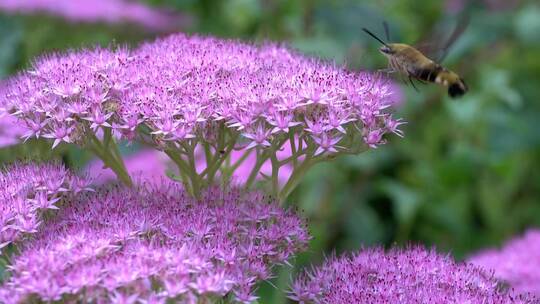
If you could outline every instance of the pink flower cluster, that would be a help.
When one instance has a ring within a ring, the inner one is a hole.
[[[378,76],[366,73],[354,73],[318,60],[306,58],[278,45],[268,44],[261,47],[228,40],[178,34],[143,45],[136,50],[120,49],[98,49],[51,55],[37,60],[33,68],[11,79],[1,90],[0,102],[9,111],[25,122],[31,131],[26,137],[44,137],[54,139],[54,147],[61,142],[83,142],[89,132],[97,132],[105,128],[112,128],[116,136],[131,140],[138,136],[151,139],[155,144],[163,147],[194,138],[217,145],[217,134],[222,123],[229,131],[241,134],[246,147],[268,147],[283,134],[297,133],[299,142],[316,146],[316,154],[337,152],[347,136],[359,133],[358,140],[374,147],[384,142],[383,135],[389,131],[401,135],[398,126],[402,123],[384,111],[392,105],[390,86]]]
[[[6,167],[0,174],[0,248],[20,239],[24,235],[30,233],[36,233],[42,223],[42,215],[48,210],[57,210],[62,200],[82,191],[88,191],[88,181],[69,172],[62,166],[56,164],[16,164]]]
[[[386,252],[381,248],[365,249],[353,255],[329,259],[324,265],[302,275],[294,282],[290,298],[300,303],[342,304],[349,303],[370,303],[374,304],[383,303],[439,303],[443,304],[464,303],[474,304],[489,303],[537,303],[538,300],[528,296],[514,296],[500,289],[496,280],[479,268],[469,265],[456,263],[450,257],[420,248],[399,249],[394,248]]]
[[[158,10],[137,2],[128,0],[2,0],[0,3],[0,10],[13,13],[45,13],[62,17],[68,20],[78,22],[104,22],[113,24],[123,22],[128,22],[140,25],[148,29],[162,31],[172,30],[188,23],[186,17],[179,14],[173,14]]]
[[[479,252],[468,259],[469,262],[480,267],[494,271],[495,277],[508,284],[517,292],[530,292],[540,297],[540,230],[536,229],[531,229],[525,233],[522,237],[511,240],[500,249],[490,249]]]
[[[253,293],[257,281],[270,278],[272,265],[283,263],[297,251],[305,247],[308,239],[304,223],[293,213],[280,208],[261,193],[247,193],[234,189],[224,192],[216,188],[206,189],[200,201],[190,197],[176,184],[166,182],[159,185],[149,184],[132,188],[106,188],[89,195],[82,194],[64,207],[35,234],[35,238],[22,244],[9,267],[8,278],[0,289],[1,301],[5,303],[20,303],[35,299],[46,301],[67,300],[76,302],[117,303],[164,303],[169,300],[185,303],[206,303],[225,297],[246,304],[257,299]]]

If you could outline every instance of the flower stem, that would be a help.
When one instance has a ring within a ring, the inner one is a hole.
[[[301,164],[295,168],[292,174],[283,188],[279,192],[278,196],[279,202],[283,204],[285,200],[296,187],[300,182],[308,170],[312,166],[316,163],[311,154],[305,156],[305,159]]]
[[[193,192],[193,196],[198,199],[200,198],[201,183],[200,180],[201,178],[197,172],[196,167],[195,152],[195,148],[198,142],[194,141],[193,146],[188,143],[183,143],[181,144],[187,152],[188,160],[188,169],[187,173],[190,178]]]
[[[104,163],[106,167],[110,168],[116,175],[119,180],[128,187],[132,187],[133,183],[120,154],[116,143],[112,137],[110,128],[106,128],[104,131],[104,144],[99,140],[93,132],[89,132],[91,141],[90,142],[90,150],[94,152]]]
[[[257,154],[256,162],[245,184],[245,189],[250,189],[257,176],[260,172],[261,167],[268,158],[267,153],[267,151],[261,153],[260,148],[255,148],[257,149],[256,156]]]
[[[181,153],[177,150],[169,149],[163,150],[169,157],[177,166],[185,188],[188,193],[195,198],[195,193],[192,182],[193,182],[191,174],[190,169],[187,164],[182,158]]]
[[[272,169],[272,174],[271,178],[272,184],[272,193],[274,197],[278,197],[279,193],[279,185],[278,181],[280,165],[276,155],[276,153],[272,153],[270,157]]]
[[[223,150],[219,150],[215,152],[215,158],[214,156],[215,161],[207,165],[207,169],[202,172],[201,176],[207,175],[207,185],[212,184],[216,173],[221,168],[223,164],[229,157],[236,143],[237,138],[239,134],[235,134],[231,136],[226,147],[225,147],[224,143],[222,144]]]
[[[291,154],[294,156],[295,156],[297,152],[296,147],[294,133],[292,130],[289,133],[289,138],[291,150]],[[293,167],[294,168],[298,167],[297,166],[297,157],[292,157]]]

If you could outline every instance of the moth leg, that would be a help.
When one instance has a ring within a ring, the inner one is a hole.
[[[398,77],[404,85],[408,85],[408,84],[405,77],[400,73],[397,75],[399,75]]]
[[[388,68],[376,70],[379,72],[384,73],[391,74],[396,72],[395,70],[389,67]]]
[[[427,82],[423,81],[423,80],[416,77],[414,79],[420,83],[424,85],[427,85]]]
[[[381,69],[376,71],[378,72],[376,73],[387,75],[385,76],[390,77],[390,75],[395,75],[396,73],[396,71],[395,70],[387,69]],[[398,72],[397,74],[399,74]]]
[[[411,85],[412,85],[416,92],[419,92],[418,88],[416,87],[411,76],[409,74],[408,79],[409,81]]]

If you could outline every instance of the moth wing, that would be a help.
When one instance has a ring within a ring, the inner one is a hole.
[[[421,41],[414,46],[427,57],[438,63],[442,62],[447,55],[450,48],[457,40],[463,33],[468,26],[469,22],[469,17],[465,15],[461,17],[453,31],[448,38],[444,39],[445,35],[439,30],[435,30],[431,32],[428,36],[420,40]]]

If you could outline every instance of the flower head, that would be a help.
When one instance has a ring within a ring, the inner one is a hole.
[[[395,124],[388,124],[390,114],[385,114],[385,109],[392,104],[391,92],[384,82],[368,73],[354,73],[320,61],[306,58],[282,47],[270,44],[259,47],[238,42],[193,36],[175,35],[145,44],[135,50],[121,49],[116,50],[98,49],[48,56],[38,60],[32,69],[8,81],[2,91],[0,100],[6,109],[25,121],[34,134],[44,134],[58,143],[62,141],[74,142],[86,132],[95,132],[99,129],[112,128],[119,132],[119,136],[132,140],[124,131],[135,131],[138,125],[149,129],[150,135],[180,141],[191,139],[196,136],[202,141],[209,140],[201,130],[225,120],[225,125],[233,131],[244,132],[254,145],[265,145],[293,128],[298,135],[303,130],[316,134],[324,132],[345,133],[347,125],[354,124],[365,130],[379,130],[380,135],[366,138],[368,145],[375,145],[382,141],[382,135],[388,132],[397,132]]]
[[[290,298],[300,303],[330,303],[334,304],[351,303],[467,303],[475,304],[486,303],[535,303],[533,299],[527,296],[517,296],[511,295],[500,289],[496,280],[481,269],[468,265],[455,263],[450,257],[420,248],[392,249],[387,252],[380,248],[362,250],[357,253],[327,260],[324,265],[302,275],[293,283]]]
[[[76,176],[58,164],[15,164],[5,167],[0,175],[0,248],[19,239],[26,233],[36,233],[41,225],[41,214],[47,210],[57,210],[59,202],[74,193],[88,190],[89,180]]]
[[[254,149],[257,159],[252,172],[257,173],[257,165],[274,160],[272,171],[291,164],[297,168],[310,168],[315,162],[325,161],[341,154],[356,154],[384,143],[389,132],[402,136],[399,126],[403,123],[391,117],[392,91],[387,81],[368,72],[353,72],[326,62],[305,57],[285,47],[273,44],[253,45],[231,40],[178,34],[141,45],[136,49],[97,49],[46,56],[37,61],[32,69],[10,79],[0,89],[0,105],[27,125],[30,131],[25,137],[43,137],[51,139],[54,147],[62,143],[73,143],[89,148],[104,160],[117,158],[107,157],[108,149],[116,140],[139,141],[165,152],[184,173],[183,182],[194,196],[198,196],[200,185],[212,185],[219,170],[223,171],[233,152]],[[194,153],[204,150],[206,167],[199,168]],[[129,179],[120,165],[110,164],[112,169],[129,184]],[[281,200],[298,182],[290,180],[279,193]],[[289,157],[276,161],[278,151],[282,151],[287,145],[291,147]],[[279,172],[271,172],[274,181]],[[255,180],[249,177],[246,184]]]
[[[516,292],[529,292],[534,294],[540,296],[540,272],[537,270],[540,269],[540,238],[540,230],[536,229],[531,229],[521,237],[511,240],[499,249],[490,249],[482,251],[470,257],[467,261],[482,268],[494,271],[494,276],[500,280],[510,285]]]
[[[159,185],[153,184],[140,185],[133,188],[104,188],[91,195],[79,195],[40,228],[33,239],[22,244],[19,254],[15,255],[9,268],[9,278],[0,289],[0,295],[11,295],[23,302],[31,297],[47,301],[60,299],[74,295],[82,301],[133,303],[149,301],[162,302],[168,299],[186,302],[195,299],[214,298],[231,294],[245,302],[255,298],[252,293],[257,282],[269,278],[271,265],[283,262],[297,251],[304,248],[308,238],[303,222],[291,212],[282,210],[261,193],[247,193],[234,189],[224,192],[216,188],[209,188],[199,201],[190,197],[177,184],[164,182]]]

